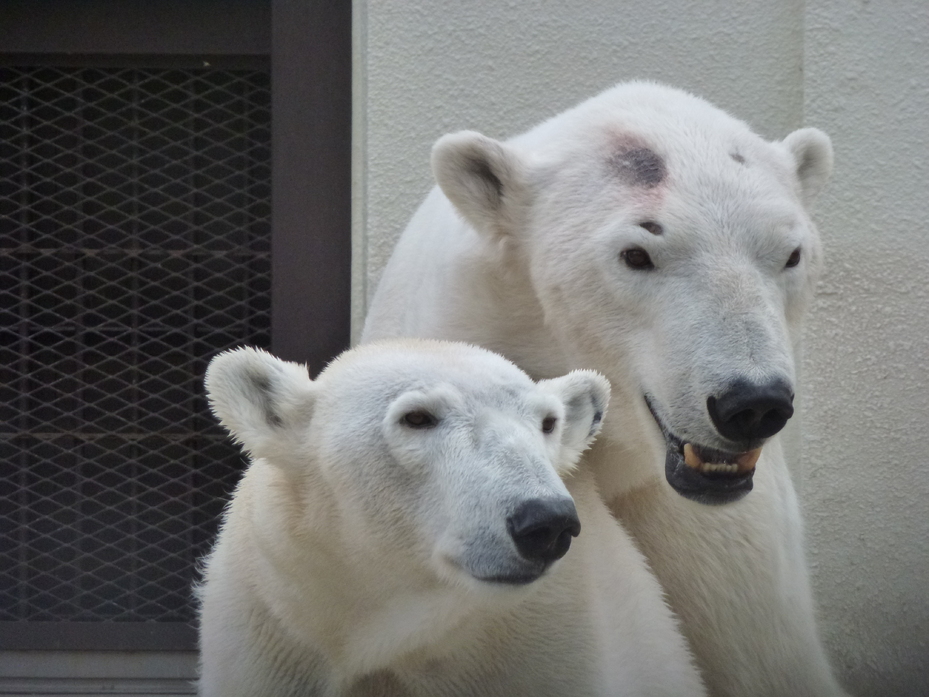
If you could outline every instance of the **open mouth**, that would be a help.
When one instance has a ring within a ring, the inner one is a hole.
[[[721,451],[683,440],[672,433],[659,418],[650,398],[646,395],[646,403],[665,439],[667,448],[665,466],[666,480],[683,497],[705,504],[718,505],[734,502],[742,498],[752,490],[755,465],[761,453],[761,447],[738,453]]]

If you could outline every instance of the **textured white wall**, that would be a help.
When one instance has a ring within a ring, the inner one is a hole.
[[[689,0],[567,1],[524,0],[453,3],[437,0],[355,1],[354,248],[354,327],[357,337],[367,304],[396,239],[432,182],[428,162],[431,144],[444,133],[469,127],[497,138],[512,135],[617,82],[634,78],[656,79],[695,92],[745,120],[766,138],[777,138],[802,125],[820,126],[834,138],[838,171],[816,214],[825,238],[830,269],[822,283],[808,331],[803,372],[801,466],[794,467],[806,514],[811,560],[827,645],[845,682],[857,695],[929,695],[929,556],[929,477],[919,477],[922,461],[917,445],[929,423],[929,303],[924,278],[929,267],[929,212],[929,178],[926,134],[929,118],[929,5],[923,0],[808,0],[693,3]]]
[[[807,331],[804,373],[806,380],[802,444],[804,481],[802,491],[814,577],[826,638],[850,686],[859,686],[862,695],[929,695],[929,463],[923,448],[929,428],[929,38],[929,4],[923,0],[884,2],[851,2],[847,0],[808,0],[805,36],[805,118],[830,132],[836,152],[836,175],[816,211],[826,250],[827,269]]]

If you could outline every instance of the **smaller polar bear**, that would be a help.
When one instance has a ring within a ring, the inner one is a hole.
[[[444,342],[410,340],[373,344],[345,353],[312,382],[305,368],[252,349],[233,350],[216,357],[206,373],[207,391],[217,417],[253,457],[228,509],[215,547],[205,564],[201,595],[201,696],[291,697],[316,695],[533,696],[633,695],[695,697],[705,693],[681,634],[645,561],[599,499],[591,473],[571,469],[597,433],[609,396],[609,383],[599,374],[584,370],[536,383],[503,357],[475,347]]]

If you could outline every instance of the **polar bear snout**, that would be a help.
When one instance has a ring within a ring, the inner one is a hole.
[[[743,380],[733,381],[718,397],[710,396],[707,400],[707,409],[714,426],[723,437],[735,443],[752,445],[779,432],[793,415],[793,391],[785,380],[777,379],[763,384],[753,384]]]
[[[516,510],[507,520],[507,529],[520,555],[527,560],[548,565],[561,558],[567,553],[571,543],[571,538],[579,535],[581,526],[573,500],[569,496],[551,499],[530,499],[520,504]]]

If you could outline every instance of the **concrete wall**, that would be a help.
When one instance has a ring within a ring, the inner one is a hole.
[[[827,268],[807,332],[805,357],[806,399],[803,414],[803,492],[810,550],[826,639],[850,686],[860,684],[867,695],[929,695],[929,478],[923,445],[929,425],[929,205],[929,4],[922,0],[868,3],[843,0],[807,0],[804,45],[804,119],[830,132],[836,150],[836,174],[817,211],[827,253]]]
[[[922,0],[877,3],[866,0],[746,1],[631,0],[621,3],[596,0],[449,3],[436,0],[408,0],[402,3],[355,0],[353,326],[357,336],[366,306],[396,238],[432,183],[428,163],[430,145],[443,133],[469,127],[498,138],[512,135],[621,80],[651,78],[693,91],[752,124],[759,133],[773,140],[804,124],[818,126],[833,136],[837,157],[835,178],[815,215],[825,239],[829,270],[819,289],[808,332],[803,369],[801,428],[793,433],[801,456],[794,468],[807,519],[810,557],[825,639],[843,680],[856,695],[924,695],[929,687],[929,544],[929,477],[919,477],[925,459],[919,446],[929,422],[929,301],[924,279],[929,266],[929,147],[929,6]]]

